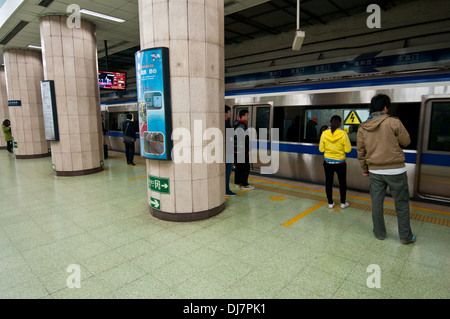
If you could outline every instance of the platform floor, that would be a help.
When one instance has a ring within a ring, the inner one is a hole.
[[[349,192],[350,208],[328,210],[322,186],[252,175],[250,181],[257,189],[240,192],[238,196],[226,199],[226,209],[219,215],[204,221],[177,223],[162,221],[151,216],[148,210],[145,160],[136,156],[136,166],[127,166],[124,154],[110,152],[110,158],[105,161],[105,172],[79,177],[55,177],[50,158],[17,160],[5,150],[0,150],[0,298],[225,298],[229,299],[266,298],[276,299],[323,298],[450,298],[450,276],[450,207],[411,202],[412,228],[417,237],[417,243],[402,246],[398,239],[396,217],[392,215],[392,205],[387,198],[385,219],[388,233],[384,242],[373,237],[369,194]],[[376,284],[370,265],[379,265],[379,287],[369,288],[367,282]],[[80,288],[68,288],[76,284],[77,266],[81,275]]]

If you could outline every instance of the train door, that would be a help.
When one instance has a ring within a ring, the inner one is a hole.
[[[271,135],[270,128],[272,127],[273,107],[269,104],[260,104],[258,105],[237,105],[234,109],[234,119],[238,119],[240,111],[247,110],[249,114],[248,128],[254,129],[255,134],[255,138],[252,142],[251,149],[252,149],[251,156],[251,169],[259,171],[261,166],[269,165],[267,163],[261,162],[261,158],[265,160],[270,153],[270,141]],[[262,155],[261,152],[265,152]]]
[[[443,97],[430,96],[423,99],[421,111],[421,122],[419,134],[419,141],[417,155],[416,192],[421,197],[450,202],[450,109],[450,96]]]

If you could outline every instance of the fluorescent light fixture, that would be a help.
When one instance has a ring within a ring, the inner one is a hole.
[[[296,33],[293,43],[292,48],[292,50],[299,51],[301,47],[305,37],[305,32],[300,30],[297,30]]]
[[[300,13],[301,15],[300,6],[300,0],[297,0],[297,25],[296,32],[292,47],[292,50],[299,51],[301,47],[305,37],[305,32],[300,30]]]
[[[109,20],[122,23],[126,21],[126,20],[114,17],[100,13],[99,13],[85,9],[82,9],[78,12],[93,16],[98,17]]]
[[[41,49],[41,47],[39,46],[32,45],[28,45],[28,49],[29,48]]]

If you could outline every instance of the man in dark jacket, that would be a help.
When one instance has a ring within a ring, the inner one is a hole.
[[[230,175],[231,175],[232,170],[233,162],[226,161],[226,196],[235,196],[237,195],[233,192],[232,192],[229,186]],[[230,122],[231,113],[231,109],[229,106],[225,105],[225,128],[228,129],[232,129]],[[231,140],[227,141],[226,140],[226,145],[233,142],[232,138],[229,139]],[[228,154],[232,157],[234,155],[232,154]],[[227,150],[227,147],[224,148]]]
[[[388,110],[390,106],[390,98],[382,93],[372,98],[370,110],[371,113],[367,121],[360,125],[357,135],[357,152],[361,167],[365,176],[370,176],[370,192],[372,200],[372,207],[373,231],[377,239],[383,240],[386,235],[386,231],[383,214],[383,204],[387,186],[389,186],[390,191],[395,201],[395,206],[398,223],[398,229],[400,240],[403,244],[413,243],[416,237],[412,232],[410,226],[409,194],[404,152],[400,147],[405,147],[410,144],[410,136],[406,129],[398,118],[388,115]]]
[[[242,189],[254,189],[254,187],[248,184],[248,178],[250,170],[249,149],[249,139],[247,123],[249,114],[247,110],[241,110],[239,113],[239,118],[235,121],[233,126],[235,130],[235,183],[237,187],[242,187]]]
[[[136,137],[136,135],[134,123],[132,120],[132,114],[128,113],[126,116],[127,121],[126,119],[123,124],[123,128],[124,136],[128,136],[134,138]],[[127,162],[127,164],[135,165],[134,161],[133,163],[135,150],[134,142],[133,144],[129,144],[125,143],[125,147]]]

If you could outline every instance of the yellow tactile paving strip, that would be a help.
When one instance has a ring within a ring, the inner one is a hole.
[[[320,202],[327,202],[326,196],[311,194],[294,190],[272,187],[264,185],[258,184],[252,184],[255,188],[268,191],[294,196],[316,200]],[[409,217],[413,220],[446,226],[450,226],[450,220],[421,214],[411,213]],[[369,205],[351,201],[348,201],[350,207],[363,210],[369,211],[373,210],[372,209],[371,205]],[[387,208],[384,208],[384,214],[396,216],[395,210]],[[260,180],[255,180],[259,182],[266,183],[266,181]],[[282,185],[285,186],[290,186],[288,185]]]

